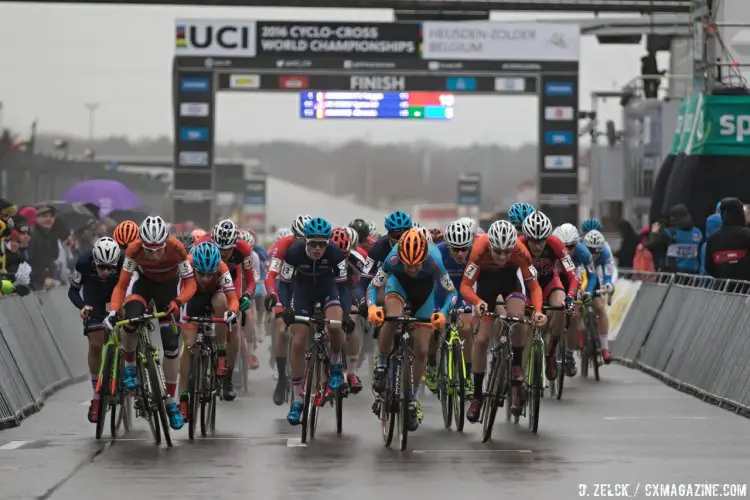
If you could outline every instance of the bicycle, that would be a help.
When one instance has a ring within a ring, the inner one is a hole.
[[[382,394],[376,395],[376,400],[373,408],[380,417],[383,437],[385,446],[390,448],[393,438],[397,415],[399,419],[400,451],[406,451],[408,439],[408,430],[407,421],[414,388],[413,364],[415,353],[409,344],[410,332],[414,327],[415,323],[430,323],[430,319],[418,318],[403,315],[401,316],[388,316],[384,317],[384,322],[396,322],[400,324],[395,334],[392,349],[387,359],[386,378],[386,387]]]
[[[491,357],[489,374],[486,391],[483,391],[482,406],[480,412],[480,420],[482,424],[482,442],[486,442],[491,439],[498,408],[506,405],[506,419],[510,421],[513,402],[514,389],[512,382],[512,366],[513,354],[509,335],[512,324],[521,324],[528,325],[533,323],[526,318],[513,317],[499,314],[494,312],[484,312],[482,316],[492,317],[497,321],[502,321],[502,326],[499,335],[494,336],[490,349]],[[515,416],[517,424],[520,412]],[[475,328],[475,333],[479,326],[479,320]],[[480,387],[475,387],[475,391],[483,389]]]
[[[327,383],[330,364],[327,353],[327,340],[326,325],[341,326],[342,322],[337,320],[329,320],[324,317],[324,313],[320,304],[316,304],[311,317],[294,315],[294,323],[309,325],[312,340],[305,354],[306,363],[303,387],[303,405],[301,427],[301,443],[307,443],[308,433],[310,439],[314,439],[319,410],[324,404],[326,391],[322,384]],[[336,408],[336,422],[337,434],[341,436],[343,425],[343,402],[345,383],[334,392],[333,404]],[[313,387],[315,391],[315,399],[312,399]],[[326,378],[322,377],[325,370]]]
[[[588,377],[589,364],[593,368],[595,380],[600,381],[599,367],[603,364],[601,357],[601,347],[599,337],[597,319],[598,321],[598,315],[593,309],[592,303],[585,304],[581,301],[576,301],[576,304],[581,305],[586,336],[584,348],[580,349],[581,367],[581,373],[584,378]],[[611,305],[611,295],[604,289],[594,290],[594,296],[602,296],[606,294],[608,305]]]
[[[551,311],[561,311],[566,313],[566,324],[560,339],[558,341],[557,349],[555,355],[555,359],[557,366],[557,377],[549,380],[550,395],[560,401],[562,396],[565,378],[565,354],[567,351],[567,331],[570,325],[570,316],[565,306],[543,306],[543,312],[546,314]]]
[[[182,321],[196,323],[198,327],[195,343],[189,347],[191,359],[188,392],[189,409],[188,424],[188,431],[189,439],[193,441],[195,432],[198,413],[200,413],[200,429],[202,437],[206,437],[208,432],[215,433],[217,398],[221,398],[221,384],[217,374],[218,358],[218,348],[213,324],[225,323],[224,317],[197,317],[183,316]],[[229,372],[223,376],[233,376]]]
[[[132,420],[132,399],[125,390],[121,378],[124,364],[120,348],[119,330],[109,332],[108,339],[102,349],[102,358],[95,391],[99,396],[99,405],[97,413],[97,420],[95,434],[97,440],[101,439],[105,424],[107,411],[110,411],[110,431],[112,439],[116,439],[119,428],[123,425],[126,433],[130,431]],[[89,327],[90,318],[84,320],[84,331],[89,333],[106,329],[103,325],[95,327]]]
[[[473,311],[470,305],[450,310],[448,317],[447,332],[446,338],[440,343],[440,358],[438,364],[438,397],[441,403],[445,428],[450,429],[455,414],[456,431],[463,432],[465,417],[467,374],[463,347],[464,341],[460,336],[459,315]]]
[[[155,329],[152,320],[164,318],[168,314],[161,312],[151,314],[145,314],[137,317],[116,322],[115,329],[131,324],[137,325],[138,338],[135,355],[137,372],[139,379],[139,386],[136,391],[135,402],[136,416],[145,419],[148,423],[156,445],[161,443],[162,430],[167,447],[172,447],[166,404],[167,397],[165,380],[158,351],[151,342],[150,333]],[[173,319],[171,319],[172,327],[175,334],[179,333]]]

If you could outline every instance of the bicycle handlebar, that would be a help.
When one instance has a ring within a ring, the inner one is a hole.
[[[307,316],[300,316],[294,315],[294,323],[303,324],[309,324],[316,320]],[[323,319],[324,323],[329,325],[336,326],[342,326],[342,321],[337,320]]]
[[[420,323],[431,323],[431,318],[416,318],[409,316],[403,315],[401,316],[385,316],[384,319],[385,322],[397,322],[405,324]]]
[[[201,324],[218,324],[225,323],[224,317],[201,317],[183,316],[180,318],[184,321],[196,323]]]
[[[124,319],[115,323],[115,327],[119,327],[134,323],[138,323],[150,321],[154,319],[159,319],[163,318],[167,316],[167,312],[160,312],[153,314],[146,314],[136,317],[128,319]]]
[[[493,317],[503,321],[510,323],[518,323],[527,325],[531,325],[535,324],[533,320],[523,317],[514,317],[500,314],[493,312],[485,312],[482,316]]]

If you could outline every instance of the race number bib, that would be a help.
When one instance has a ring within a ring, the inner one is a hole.
[[[132,273],[136,271],[137,267],[138,267],[136,262],[132,259],[130,257],[126,256],[124,260],[122,269],[127,272],[128,272]]]
[[[269,270],[278,274],[281,268],[281,260],[277,258],[274,258],[271,263],[269,267]]]
[[[478,269],[478,265],[474,263],[470,263],[467,267],[464,274],[468,279],[473,279]]]
[[[228,271],[220,277],[220,281],[219,288],[224,292],[230,291],[234,290],[234,283],[232,279],[231,275]]]
[[[80,287],[81,285],[82,280],[82,276],[80,272],[78,270],[74,270],[70,277],[72,285],[76,287]]]
[[[535,280],[538,278],[538,274],[536,268],[532,265],[528,267],[529,277],[527,280]]]
[[[285,280],[286,281],[291,281],[292,278],[294,274],[294,267],[286,263],[284,263],[280,273],[281,279]]]
[[[371,272],[373,269],[375,264],[374,260],[369,257],[368,256],[362,267],[361,271],[363,274],[367,274]]]
[[[446,291],[451,292],[455,291],[455,287],[451,278],[448,273],[443,273],[440,278],[440,282],[442,286]]]
[[[380,269],[372,281],[372,285],[378,288],[382,287],[386,282],[387,278],[388,277],[386,272],[381,269]]]
[[[569,272],[573,271],[575,268],[574,264],[570,256],[566,255],[561,261],[564,269]]]
[[[344,279],[348,276],[347,261],[343,260],[338,263],[337,268],[338,266],[338,277]]]
[[[178,264],[178,270],[180,277],[184,278],[188,278],[193,274],[193,270],[190,262],[186,259]]]

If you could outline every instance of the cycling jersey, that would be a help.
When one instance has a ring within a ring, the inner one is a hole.
[[[445,316],[455,305],[458,294],[448,273],[443,263],[441,254],[437,247],[430,243],[428,247],[428,253],[427,258],[416,275],[412,276],[406,273],[405,267],[398,257],[398,244],[393,247],[367,289],[367,297],[368,305],[375,305],[377,301],[378,289],[385,286],[385,296],[391,294],[400,296],[405,302],[412,303],[412,316],[416,318],[429,318],[435,310],[434,291],[433,282],[437,279],[447,294],[439,308]]]
[[[378,240],[372,236],[368,236],[366,240],[362,242],[360,242],[360,246],[369,254],[372,248]]]
[[[265,280],[266,291],[270,294],[276,294],[276,280],[284,262],[286,253],[289,248],[297,239],[295,236],[291,235],[280,239],[272,246],[270,258],[271,260]]]
[[[127,247],[118,282],[112,294],[111,302],[112,310],[117,311],[122,307],[131,277],[135,271],[139,270],[140,276],[136,286],[146,281],[158,284],[165,284],[175,281],[179,278],[183,281],[183,287],[176,299],[180,303],[184,305],[196,291],[193,269],[184,246],[174,236],[170,236],[165,244],[165,254],[158,260],[152,260],[147,257],[141,240],[137,239]],[[178,292],[174,287],[174,293]],[[137,295],[136,288],[133,290]]]
[[[480,297],[479,293],[474,290],[474,286],[480,279],[481,273],[488,274],[487,279],[497,279],[497,274],[502,273],[508,280],[515,279],[520,268],[522,278],[527,286],[531,302],[535,312],[542,313],[542,292],[537,279],[537,272],[532,263],[532,259],[529,251],[521,241],[517,241],[512,252],[504,264],[498,263],[492,253],[489,242],[488,234],[481,234],[476,236],[468,262],[461,281],[460,292],[463,298],[475,306],[483,301],[492,307],[494,302],[494,297]]]
[[[239,293],[244,290],[246,294],[253,295],[255,290],[255,282],[259,279],[255,271],[253,259],[253,251],[245,240],[238,240],[229,259],[222,259],[226,264],[234,281],[235,290]],[[211,237],[207,235],[198,239],[196,245],[203,242],[212,242]],[[242,268],[242,273],[237,272],[240,267]],[[242,287],[244,277],[244,288]]]
[[[269,256],[265,248],[256,244],[252,249],[258,257],[263,263],[268,262]],[[266,275],[266,271],[265,266],[258,264],[258,268],[260,272],[260,277],[264,280]]]
[[[89,326],[101,324],[108,312],[106,306],[119,279],[119,273],[124,260],[124,255],[121,255],[116,271],[103,279],[98,276],[91,249],[80,256],[71,275],[68,296],[71,301],[78,309],[82,309],[86,306],[91,306],[93,310],[90,319]],[[79,294],[83,286],[83,297]]]
[[[359,252],[351,251],[346,258],[347,266],[347,275],[345,280],[339,284],[339,294],[342,307],[347,314],[350,310],[353,302],[359,302],[364,295],[363,291],[359,286],[359,276],[364,273],[369,271],[369,267],[372,265],[370,260],[362,256]]]
[[[223,261],[221,261],[217,270],[212,277],[210,281],[202,283],[195,279],[197,291],[189,301],[185,304],[184,313],[189,316],[201,316],[212,313],[212,298],[217,293],[224,293],[227,299],[229,310],[239,313],[239,302],[233,280],[227,264]],[[190,265],[194,265],[192,254],[189,258]],[[184,285],[181,279],[180,284],[180,289]]]
[[[387,235],[384,235],[377,239],[377,240],[368,251],[368,257],[372,260],[373,265],[368,273],[362,275],[362,287],[366,289],[369,285],[375,274],[389,256],[392,250],[395,246],[390,240]]]
[[[450,252],[450,248],[445,241],[436,245],[441,254],[442,262],[457,292],[457,307],[464,306],[464,301],[460,292],[460,285],[464,271],[468,262],[468,253],[467,256],[467,261],[463,263],[458,263]],[[438,281],[435,284],[435,304],[442,304],[445,299],[445,291]],[[471,248],[468,249],[470,255]]]
[[[536,269],[538,274],[538,281],[541,287],[545,289],[545,301],[550,292],[557,289],[564,290],[562,283],[559,278],[557,263],[561,264],[562,270],[567,277],[568,286],[567,289],[567,295],[572,298],[576,297],[577,292],[579,287],[579,283],[576,275],[576,267],[567,251],[567,249],[560,239],[551,235],[546,240],[546,245],[539,256],[535,256],[529,252],[532,256],[532,263]],[[527,239],[525,235],[520,235],[518,240],[527,245]]]
[[[582,242],[578,242],[575,247],[571,255],[575,268],[576,266],[577,275],[579,282],[579,288],[584,290],[587,288],[588,280],[588,275],[594,273],[594,268],[592,262],[592,257],[590,252],[586,246]],[[567,275],[562,276],[564,285],[568,285],[567,280]]]
[[[612,280],[614,269],[614,261],[609,247],[605,245],[602,249],[598,256],[592,255],[592,262],[593,272],[589,273],[589,278],[588,285],[586,289],[587,293],[592,294],[600,287],[608,284],[612,284]]]

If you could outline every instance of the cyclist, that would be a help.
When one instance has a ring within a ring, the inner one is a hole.
[[[356,232],[358,244],[362,246],[366,251],[370,250],[373,244],[370,244],[369,237],[372,236],[371,229],[368,223],[364,220],[360,218],[355,218],[350,222],[348,227],[352,229]]]
[[[584,244],[580,240],[579,230],[572,224],[566,223],[556,228],[552,234],[564,244],[574,264],[579,282],[579,296],[582,296],[582,292],[588,286],[588,275],[594,271],[591,254]],[[576,311],[571,318],[570,327],[568,331],[568,346],[580,345],[582,326],[580,319],[580,311]],[[570,347],[564,354],[565,358],[564,368],[568,377],[574,377],[577,373],[573,351]],[[567,273],[559,274],[563,287],[567,289],[569,285]]]
[[[574,310],[579,284],[576,274],[576,268],[563,243],[556,237],[551,235],[552,231],[552,224],[548,217],[540,211],[535,211],[526,218],[523,223],[523,235],[518,239],[526,245],[532,257],[532,262],[538,274],[537,279],[543,290],[543,301],[552,307],[558,307],[565,306],[566,310],[570,312]],[[565,327],[565,316],[563,311],[555,311],[550,314],[551,338],[547,353],[546,372],[550,380],[557,378],[557,365],[555,357],[556,348],[560,337]],[[558,268],[558,262],[568,281],[567,292],[560,279]]]
[[[603,232],[603,227],[601,221],[597,218],[593,217],[584,220],[581,227],[581,231],[584,236],[589,232],[593,230],[598,230],[596,231]]]
[[[498,306],[503,306],[507,315],[514,317],[521,317],[525,315],[526,289],[534,310],[532,318],[537,325],[544,325],[548,319],[542,312],[542,302],[543,296],[530,253],[523,243],[518,240],[516,229],[510,221],[501,220],[493,222],[486,234],[479,235],[474,242],[461,282],[460,291],[463,298],[474,306],[475,313],[481,316],[486,311],[496,311]],[[482,317],[474,340],[472,369],[475,391],[467,416],[468,420],[473,423],[478,422],[482,401],[483,385],[487,360],[487,351],[493,324],[492,318]],[[524,325],[516,324],[511,329],[513,381],[517,383],[522,379],[522,371],[521,367],[524,348],[527,342],[527,329]],[[520,400],[514,400],[513,404],[516,408],[520,407]]]
[[[518,233],[522,233],[522,226],[523,222],[529,215],[535,211],[534,207],[528,203],[524,202],[514,202],[508,210],[508,219],[515,227]]]
[[[91,381],[94,392],[88,411],[88,420],[92,423],[96,423],[99,406],[99,396],[96,389],[101,362],[102,349],[106,339],[106,329],[103,322],[107,314],[107,304],[118,281],[123,259],[118,243],[112,238],[105,237],[97,239],[91,249],[80,256],[71,275],[68,296],[72,303],[79,309],[86,326],[84,333],[88,341],[88,362]],[[83,286],[83,299],[80,292]]]
[[[274,239],[274,243],[278,242],[281,239],[288,236],[292,236],[293,234],[292,230],[289,228],[283,227],[285,228],[279,228],[275,234]]]
[[[285,395],[289,382],[286,377],[286,351],[287,347],[286,332],[286,326],[281,317],[283,311],[277,292],[277,277],[282,269],[286,254],[289,248],[297,241],[305,238],[304,229],[307,222],[311,220],[310,215],[298,215],[293,222],[291,229],[293,234],[282,238],[274,244],[271,250],[271,261],[265,281],[265,285],[267,293],[265,300],[265,307],[267,312],[275,311],[276,325],[275,334],[273,338],[273,346],[278,377],[276,386],[273,395],[273,400],[276,405],[284,404]]]
[[[406,213],[402,211],[394,211],[385,218],[385,226],[387,234],[379,238],[368,252],[368,256],[372,261],[372,265],[370,269],[367,273],[363,274],[361,283],[364,290],[366,289],[375,274],[391,252],[393,247],[407,230],[413,227],[413,223],[411,217]]]
[[[198,242],[201,239],[207,236],[207,232],[202,229],[198,228],[196,229],[195,229],[190,233],[193,238],[194,242],[194,244]]]
[[[127,247],[119,280],[112,294],[110,312],[104,323],[111,330],[120,317],[120,311],[124,304],[124,314],[126,318],[135,318],[144,314],[150,301],[154,301],[156,309],[171,315],[178,315],[181,306],[191,298],[196,290],[193,269],[184,246],[175,238],[169,235],[166,223],[160,216],[148,216],[139,227],[139,238]],[[162,345],[164,353],[164,372],[168,397],[167,410],[172,428],[178,430],[185,424],[175,398],[179,368],[179,341],[169,324],[161,326]],[[123,383],[128,390],[135,390],[138,386],[135,362],[135,352],[137,341],[135,325],[129,325],[124,328],[122,343],[125,365]],[[132,295],[126,296],[132,275],[138,268],[139,276],[132,288]],[[181,280],[183,285],[178,295],[178,284]]]
[[[262,322],[265,310],[264,305],[264,299],[266,292],[264,280],[266,271],[264,263],[267,262],[253,249],[257,248],[255,233],[248,230],[240,230],[240,240],[246,242],[251,250],[252,266],[255,285],[253,296],[255,300],[255,309],[256,313],[254,321],[250,310],[241,308],[243,315],[241,325],[244,334],[245,342],[243,345],[243,352],[245,353],[250,369],[255,370],[259,368],[260,363],[255,353],[249,349],[249,345],[256,346],[256,334],[258,335],[257,342],[262,342],[265,334]],[[264,249],[262,249],[266,259],[268,257]],[[243,304],[243,308],[249,306],[249,304]]]
[[[472,238],[475,238],[477,234],[479,229],[478,224],[476,220],[470,217],[463,217],[459,219],[458,220],[468,225],[470,229],[472,236]]]
[[[235,284],[227,264],[222,261],[219,247],[212,242],[202,241],[196,245],[188,260],[194,266],[197,291],[182,307],[182,313],[187,316],[198,317],[209,315],[213,317],[224,317],[225,324],[215,324],[215,330],[217,345],[225,347],[218,354],[217,376],[231,379],[231,372],[226,369],[226,345],[229,326],[236,324],[239,311],[239,302],[235,288]],[[189,400],[188,395],[191,357],[183,354],[180,366],[180,412],[186,422],[189,416]],[[187,322],[182,325],[183,345],[192,346],[196,339],[198,327],[196,323]],[[223,392],[227,393],[225,384]]]
[[[441,243],[444,239],[444,234],[442,229],[437,227],[433,227],[435,228],[430,229],[430,233],[432,240],[433,243],[437,245],[437,244]]]
[[[466,304],[460,293],[460,285],[472,246],[473,240],[470,226],[460,220],[456,220],[445,227],[444,241],[437,245],[442,257],[443,264],[451,278],[455,287],[458,291],[456,307],[462,307]],[[460,334],[464,342],[464,355],[467,373],[471,373],[472,367],[472,351],[473,347],[472,320],[470,313],[464,313],[459,317]],[[428,361],[427,371],[425,377],[426,384],[431,391],[435,392],[438,386],[437,377],[436,358],[432,355]],[[436,305],[443,303],[445,293],[443,287],[436,284],[435,289],[435,301]],[[472,378],[468,377],[467,382],[466,393],[468,397],[472,397],[474,388]]]
[[[584,236],[584,243],[592,255],[593,266],[596,272],[590,273],[588,285],[584,296],[586,301],[590,300],[600,286],[610,295],[614,294],[613,275],[613,260],[603,235],[597,230],[591,230]],[[608,348],[608,330],[609,326],[607,313],[603,296],[593,297],[592,306],[597,315],[597,324],[602,357],[605,364],[609,364],[611,360],[611,355]]]
[[[191,233],[187,232],[182,232],[175,235],[176,239],[181,243],[189,254],[192,250],[195,241]]]
[[[130,220],[126,220],[116,226],[113,233],[113,238],[117,243],[122,251],[126,249],[128,245],[137,239],[139,229],[137,224]]]
[[[373,390],[379,393],[384,392],[387,360],[396,327],[396,323],[383,324],[385,316],[400,316],[404,314],[404,306],[409,303],[414,318],[430,318],[430,324],[420,324],[412,334],[414,352],[413,381],[422,380],[426,366],[429,345],[433,329],[444,327],[447,313],[456,303],[457,293],[452,281],[443,264],[440,252],[435,245],[430,244],[424,233],[416,229],[410,229],[404,233],[389,254],[371,282],[367,291],[368,319],[374,325],[383,325],[378,345],[378,355],[372,383]],[[409,430],[415,431],[424,418],[421,402],[417,399],[418,383],[411,388],[413,392],[408,419]],[[437,278],[447,294],[439,312],[435,312],[434,284]],[[384,289],[384,309],[377,305],[378,293],[380,289]]]
[[[309,335],[309,325],[293,324],[295,315],[312,316],[315,303],[321,303],[327,319],[341,321],[343,316],[337,285],[346,281],[346,262],[342,253],[336,245],[331,242],[332,229],[330,223],[323,218],[315,217],[308,221],[304,228],[305,240],[293,243],[286,252],[284,263],[280,273],[280,283],[279,294],[284,310],[282,317],[287,325],[291,325],[292,340],[290,355],[292,382],[291,398],[293,402],[287,417],[288,422],[293,426],[300,423],[303,406],[302,401],[294,401],[301,391],[305,367],[305,352]],[[328,387],[332,392],[341,387],[344,381],[343,367],[341,350],[344,342],[340,327],[328,325],[330,373],[328,379]]]

